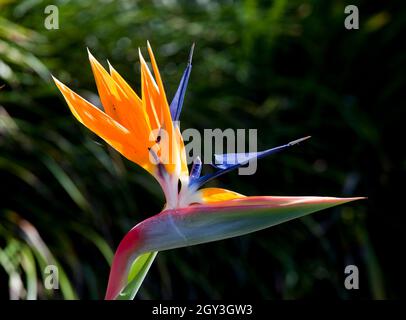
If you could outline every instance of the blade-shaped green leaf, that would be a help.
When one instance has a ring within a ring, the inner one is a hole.
[[[128,278],[128,283],[117,298],[117,300],[133,300],[138,291],[156,256],[158,252],[149,252],[141,255],[136,258],[131,267]]]
[[[29,300],[36,300],[37,298],[37,290],[38,292],[37,283],[37,273],[35,260],[34,256],[32,252],[28,246],[24,246],[21,251],[22,255],[22,266],[25,271],[26,277],[26,291],[27,291],[26,295],[26,299]]]

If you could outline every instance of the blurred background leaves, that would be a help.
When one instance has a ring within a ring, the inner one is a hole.
[[[109,61],[139,93],[140,81],[137,47],[145,53],[146,39],[150,41],[155,51],[169,97],[173,96],[186,63],[190,45],[196,41],[193,69],[181,119],[182,128],[258,128],[259,149],[271,147],[311,134],[313,138],[295,149],[259,162],[256,176],[242,176],[232,173],[210,184],[250,195],[296,195],[369,196],[367,201],[341,207],[240,238],[160,253],[137,298],[213,298],[236,297],[283,299],[309,298],[376,299],[404,297],[404,264],[399,257],[405,240],[403,208],[399,210],[406,168],[400,137],[404,120],[405,46],[401,31],[405,30],[406,14],[402,1],[381,2],[377,1],[266,0],[214,1],[209,0],[91,1],[0,0],[0,85],[5,85],[0,91],[0,176],[2,184],[0,214],[0,297],[21,299],[78,298],[95,299],[103,297],[112,255],[122,236],[136,223],[160,211],[165,201],[157,183],[138,167],[123,158],[74,120],[50,78],[51,73],[92,102],[99,104],[86,51],[87,46],[101,62]],[[60,266],[60,290],[50,291],[43,288],[44,265],[51,262]],[[360,291],[349,291],[344,288],[344,267],[349,264],[356,264],[360,271]],[[360,30],[346,30],[344,8],[350,4],[357,5],[360,12]],[[59,8],[59,30],[46,30],[44,9],[50,3]]]

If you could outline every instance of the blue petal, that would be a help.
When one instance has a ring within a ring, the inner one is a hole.
[[[259,159],[265,156],[278,151],[285,148],[285,146],[282,146],[271,149],[260,152],[242,153],[236,153],[222,154],[220,155],[214,154],[215,162],[212,166],[219,169],[226,169],[233,165],[246,163],[251,160],[255,158]]]
[[[192,59],[194,48],[194,43],[191,48],[187,67],[186,68],[181,79],[179,86],[173,99],[170,105],[170,112],[172,117],[172,121],[174,122],[179,120],[180,115],[188,82],[192,68]]]
[[[202,166],[202,162],[200,158],[201,157],[197,157],[194,161],[191,169],[190,178],[190,183],[194,183],[192,182],[198,179],[199,179],[201,172]]]
[[[215,155],[215,162],[220,164],[212,164],[215,168],[220,169],[214,173],[206,175],[196,179],[190,181],[191,186],[193,184],[197,188],[209,181],[246,164],[251,160],[255,158],[259,159],[264,157],[281,151],[297,144],[301,142],[310,138],[310,136],[295,140],[284,145],[280,146],[260,152],[244,153],[235,153],[219,155]]]

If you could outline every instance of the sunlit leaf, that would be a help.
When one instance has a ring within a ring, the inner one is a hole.
[[[122,291],[118,297],[118,300],[133,300],[143,282],[158,252],[149,252],[141,255],[136,258],[131,267],[128,278],[128,283]]]

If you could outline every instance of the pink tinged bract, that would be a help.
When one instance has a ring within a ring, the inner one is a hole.
[[[105,299],[116,299],[128,281],[128,276],[131,265],[136,258],[145,253],[165,250],[183,247],[225,239],[246,234],[276,225],[321,210],[351,201],[362,199],[361,197],[351,198],[319,197],[288,197],[254,196],[207,204],[198,204],[182,208],[164,210],[159,214],[143,221],[130,230],[122,240],[116,252],[111,269]]]

